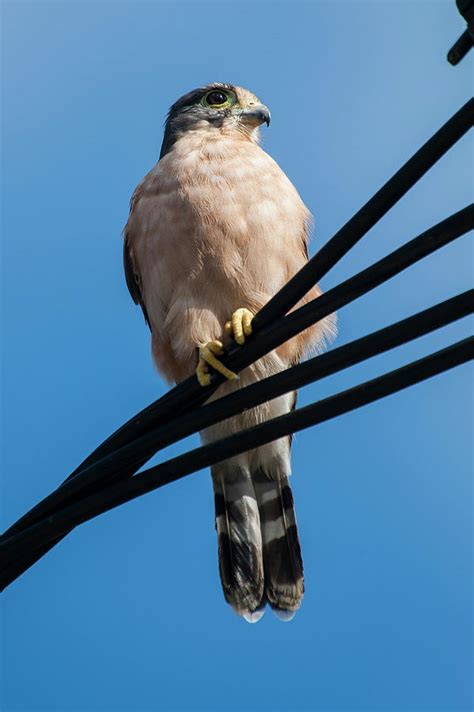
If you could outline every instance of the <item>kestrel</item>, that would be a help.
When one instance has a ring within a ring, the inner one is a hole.
[[[217,398],[296,364],[308,349],[320,348],[334,330],[334,319],[330,316],[296,336],[240,373],[240,377],[224,368],[219,359],[231,339],[242,345],[251,334],[253,315],[306,263],[308,235],[311,217],[292,183],[272,158],[259,146],[259,126],[270,123],[270,112],[251,91],[229,84],[213,83],[189,92],[172,105],[167,117],[160,159],[133,192],[129,217],[124,233],[124,260],[127,283],[133,300],[141,306],[150,328],[154,361],[166,380],[177,383],[194,374],[203,388],[207,387],[213,367],[227,376],[212,398]],[[281,619],[290,620],[300,606],[304,591],[303,568],[292,494],[289,483],[291,438],[285,437],[211,467],[214,488],[220,575],[225,598],[249,623],[261,619],[267,602]],[[210,442],[294,409],[297,394],[289,393],[202,431],[202,441]],[[298,306],[322,294],[316,285]]]

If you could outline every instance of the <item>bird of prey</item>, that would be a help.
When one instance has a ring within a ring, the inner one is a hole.
[[[270,111],[252,92],[231,84],[213,83],[186,93],[169,108],[159,160],[135,189],[124,234],[124,261],[126,280],[133,300],[140,305],[151,331],[152,355],[159,370],[168,381],[178,383],[194,373],[203,388],[208,387],[211,369],[219,370],[227,379],[212,397],[217,398],[296,364],[309,348],[320,348],[335,329],[331,316],[296,336],[240,373],[240,378],[223,366],[219,358],[231,340],[242,345],[251,334],[253,316],[307,261],[307,243],[311,217],[292,183],[274,160],[259,145],[259,126],[270,123]],[[220,576],[225,597],[236,612],[252,623],[263,615],[266,602],[282,620],[290,620],[300,606],[304,591],[303,568],[292,494],[289,483],[291,438],[285,437],[211,467],[214,488]],[[294,409],[296,393],[289,393],[202,431],[202,441],[210,442]],[[298,306],[322,294],[314,287]]]

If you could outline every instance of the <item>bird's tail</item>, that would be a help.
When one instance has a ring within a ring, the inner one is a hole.
[[[292,493],[287,476],[272,479],[261,470],[251,476],[247,469],[237,468],[230,471],[225,463],[212,470],[214,487],[220,575],[225,598],[235,611],[250,622],[257,622],[263,614],[267,601],[280,619],[291,620],[300,606],[304,592],[303,566]]]
[[[264,581],[264,573],[262,551],[262,538],[258,505],[254,486],[249,471],[239,466],[232,466],[228,462],[212,468],[214,488],[220,575],[225,598],[234,610],[250,622],[256,622],[263,615]]]
[[[292,493],[287,476],[276,476],[273,480],[260,470],[253,478],[258,502],[263,548],[263,553],[265,588],[265,598],[278,617],[283,620],[291,620],[300,606],[304,592],[304,583],[303,566]]]
[[[300,605],[304,591],[303,567],[292,494],[288,479],[291,470],[290,459],[290,438],[281,438],[215,465],[211,470],[214,484],[220,575],[225,598],[237,612],[251,622],[256,622],[262,616],[267,601],[280,619],[290,620]],[[291,393],[211,427],[202,434],[204,441],[210,442],[291,410],[295,402],[295,394]],[[242,386],[259,379],[260,373],[249,369],[241,374]],[[281,370],[281,364],[266,360],[264,375]],[[236,388],[235,382],[230,381],[223,385],[228,393]],[[220,390],[217,398],[225,394]]]

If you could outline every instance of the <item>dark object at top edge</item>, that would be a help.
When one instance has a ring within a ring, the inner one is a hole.
[[[474,44],[474,0],[456,0],[456,4],[459,12],[467,22],[467,28],[464,32],[458,39],[448,52],[447,57],[448,62],[454,66],[458,64],[467,54]]]

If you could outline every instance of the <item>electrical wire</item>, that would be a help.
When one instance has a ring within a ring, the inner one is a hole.
[[[280,438],[337,417],[439,374],[474,358],[474,338],[470,337],[400,368],[320,401],[282,416],[269,420],[230,436],[195,449],[142,472],[140,476],[117,482],[104,491],[86,497],[11,537],[0,545],[0,557],[7,547],[11,553],[33,546],[37,541],[54,539],[74,527],[129,501],[184,477],[203,468]]]

